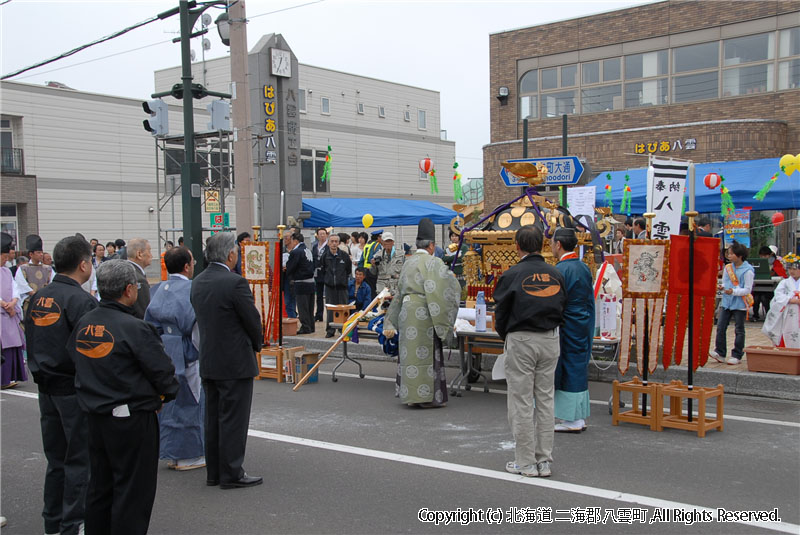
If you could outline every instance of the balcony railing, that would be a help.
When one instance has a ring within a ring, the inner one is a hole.
[[[11,174],[17,174],[22,175],[24,172],[23,149],[15,148],[8,148],[2,147],[2,165],[0,169],[2,173]]]

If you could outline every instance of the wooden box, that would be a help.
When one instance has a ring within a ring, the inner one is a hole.
[[[758,372],[764,372],[796,375],[800,375],[800,349],[759,346],[749,346],[744,348],[746,355],[747,371]]]

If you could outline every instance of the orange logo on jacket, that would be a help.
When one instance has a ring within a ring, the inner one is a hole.
[[[113,350],[114,344],[114,338],[104,325],[92,325],[90,324],[80,330],[76,338],[76,351],[90,358],[102,358],[106,356]]]
[[[561,287],[558,281],[546,273],[540,274],[533,274],[522,281],[522,288],[528,295],[536,297],[550,297],[555,295],[560,291]]]
[[[35,326],[44,327],[52,325],[60,319],[61,313],[61,309],[57,302],[56,303],[52,297],[38,297],[32,305],[30,315]]]

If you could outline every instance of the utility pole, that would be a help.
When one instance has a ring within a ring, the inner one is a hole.
[[[253,174],[252,140],[249,125],[251,118],[249,85],[247,77],[248,67],[248,56],[245,0],[239,0],[232,3],[229,1],[231,81],[235,84],[234,99],[231,115],[234,133],[234,146],[236,206],[236,222],[237,232],[249,231],[254,224],[253,201],[255,192]]]

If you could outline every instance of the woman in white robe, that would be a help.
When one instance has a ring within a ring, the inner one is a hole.
[[[773,298],[770,303],[770,308],[761,331],[768,336],[777,347],[800,348],[800,257],[792,253],[784,257],[784,262],[788,270],[789,277],[781,281],[775,290]]]

